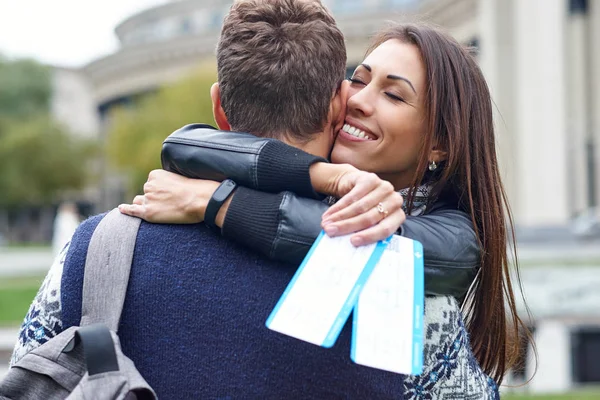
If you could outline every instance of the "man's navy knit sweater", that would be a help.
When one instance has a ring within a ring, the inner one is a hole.
[[[294,274],[296,267],[269,261],[238,246],[209,231],[204,225],[158,225],[142,222],[138,235],[127,293],[119,330],[123,350],[135,363],[139,370],[161,399],[382,399],[401,398],[403,380],[402,376],[355,365],[350,360],[350,325],[346,325],[334,348],[326,349],[273,332],[265,327],[265,321]],[[102,216],[96,216],[83,223],[74,236],[65,262],[62,281],[62,317],[65,328],[80,324],[83,274],[89,239]]]

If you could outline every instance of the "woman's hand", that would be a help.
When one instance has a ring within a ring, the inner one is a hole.
[[[158,223],[191,224],[203,221],[207,205],[213,193],[219,187],[219,182],[189,178],[163,170],[155,170],[150,172],[148,179],[144,186],[144,195],[139,195],[135,197],[132,204],[121,204],[118,209],[125,214],[141,218],[149,222]],[[217,217],[217,225],[219,225],[219,217]]]
[[[405,214],[402,208],[403,200],[402,196],[396,192],[392,184],[379,178],[375,174],[362,171],[348,165],[335,166],[334,164],[316,163],[311,169],[311,182],[318,174],[323,184],[315,190],[340,197],[342,198],[326,211],[323,216],[322,225],[329,236],[339,236],[356,232],[351,238],[351,242],[356,246],[369,244],[385,239],[397,231],[406,218]]]

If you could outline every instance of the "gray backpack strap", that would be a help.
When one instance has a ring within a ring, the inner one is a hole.
[[[27,354],[14,365],[0,382],[0,399],[20,399],[24,400],[51,399],[79,400],[84,399],[121,399],[156,400],[156,394],[137,370],[133,362],[122,351],[119,338],[116,334],[127,289],[137,234],[141,220],[123,215],[116,209],[103,218],[94,232],[89,245],[84,274],[81,327],[70,327]]]
[[[82,298],[82,317],[79,325],[83,326],[101,322],[113,331],[117,332],[126,293],[137,235],[141,219],[121,214],[118,209],[114,209],[105,216],[96,228],[89,244],[85,267]]]

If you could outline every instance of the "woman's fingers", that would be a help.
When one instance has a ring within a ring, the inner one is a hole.
[[[385,239],[396,232],[405,219],[405,214],[402,209],[403,199],[401,195],[395,191],[391,184],[378,178],[373,180],[371,174],[362,174],[350,192],[324,214],[322,223],[325,231],[329,236],[339,236],[357,232],[350,240],[356,246],[368,244]]]
[[[145,196],[143,195],[136,195],[134,199],[132,203],[132,204],[139,205],[143,205],[145,201]]]
[[[325,232],[330,236],[341,236],[355,232],[359,232],[381,224],[385,221],[382,228],[389,228],[391,223],[393,229],[392,234],[397,229],[404,220],[403,217],[398,214],[398,211],[402,211],[401,207],[396,207],[392,210],[383,213],[378,210],[376,206],[368,210],[368,211],[352,217],[343,219],[336,222],[325,225],[324,228]],[[381,240],[389,235],[381,237],[379,235],[377,240]],[[382,230],[378,230],[382,235],[384,234]]]
[[[361,231],[351,236],[351,243],[355,246],[360,246],[374,243],[380,240],[384,240],[396,232],[406,218],[404,211],[400,209],[389,215],[376,225]]]
[[[136,217],[143,219],[145,219],[145,208],[143,205],[137,204],[122,204],[118,206],[119,211],[124,214],[131,216]]]
[[[367,195],[378,187],[382,185],[383,181],[374,174],[361,171],[344,175],[342,178],[345,181],[340,183],[340,186],[350,188],[344,196],[323,214],[323,218],[324,220],[341,210],[353,204]],[[390,183],[389,187],[393,190]]]
[[[379,187],[353,203],[330,215],[324,216],[323,223],[324,227],[333,223],[346,220],[365,214],[375,215],[384,216],[393,212],[402,207],[403,200],[401,195],[384,185]],[[374,224],[360,227],[360,229],[366,229]]]
[[[208,202],[218,186],[219,182],[186,178],[166,171],[151,171],[149,179],[144,186],[144,195],[139,195],[134,198],[131,205],[123,204],[119,208],[123,213],[141,218],[149,222],[158,223],[188,224],[202,222]]]
[[[325,232],[331,237],[344,235],[366,229],[375,225],[382,221],[383,217],[375,208],[365,213],[337,221],[339,222],[324,225]]]

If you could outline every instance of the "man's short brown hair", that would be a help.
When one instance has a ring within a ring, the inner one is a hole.
[[[309,140],[312,133],[322,131],[327,119],[331,99],[345,75],[346,53],[344,39],[332,16],[319,0],[239,0],[234,2],[224,22],[217,50],[217,65],[222,107],[233,130],[247,132],[260,136],[280,138],[286,134],[298,140]]]

